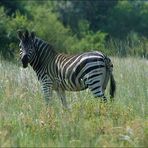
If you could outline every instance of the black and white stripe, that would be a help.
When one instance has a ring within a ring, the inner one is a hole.
[[[44,41],[34,36],[33,32],[29,33],[27,30],[24,34],[19,30],[18,35],[20,40],[21,56],[23,67],[26,68],[29,62],[36,73],[41,84],[47,104],[52,95],[52,90],[56,91],[61,99],[64,106],[67,106],[65,95],[65,91],[80,91],[88,88],[91,90],[95,97],[101,97],[105,99],[104,92],[106,88],[109,78],[111,78],[111,87],[110,91],[111,97],[114,97],[115,87],[115,83],[112,71],[113,66],[110,59],[102,53],[97,51],[87,52],[81,54],[75,55],[69,55],[61,54],[57,53],[51,45]]]

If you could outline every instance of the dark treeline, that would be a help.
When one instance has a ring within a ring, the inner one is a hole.
[[[57,0],[51,1],[21,1],[15,0],[11,1],[5,0],[0,0],[0,45],[1,43],[0,51],[5,58],[14,58],[18,51],[18,46],[17,48],[18,41],[16,37],[16,30],[21,28],[23,29],[27,28],[35,31],[37,35],[48,41],[56,47],[59,50],[69,53],[84,52],[82,51],[97,49],[105,52],[112,55],[128,56],[129,55],[137,56],[148,57],[148,44],[147,40],[148,36],[148,1],[144,0],[77,0],[65,0],[61,1]]]

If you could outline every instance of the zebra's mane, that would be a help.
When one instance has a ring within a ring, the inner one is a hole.
[[[55,53],[56,53],[56,51],[53,45],[48,43],[48,42],[38,37],[35,37],[34,41],[34,45],[39,49],[37,50],[43,50],[50,51],[51,53],[51,51]],[[46,45],[46,49],[45,47]]]

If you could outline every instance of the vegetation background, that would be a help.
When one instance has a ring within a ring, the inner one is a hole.
[[[142,0],[75,0],[33,1],[27,0],[23,1],[15,0],[1,0],[0,3],[0,147],[16,147],[59,146],[92,147],[96,146],[105,147],[123,147],[127,146],[136,147],[148,147],[148,80],[148,0]],[[55,94],[53,98],[53,106],[50,108],[46,108],[44,102],[36,76],[30,67],[25,70],[21,68],[19,57],[19,42],[16,33],[18,29],[27,29],[31,31],[35,31],[36,35],[47,41],[53,45],[57,51],[71,54],[85,52],[83,51],[97,50],[102,51],[111,57],[114,64],[114,73],[117,84],[117,93],[114,102],[110,102],[103,104],[93,97],[91,93],[87,90],[82,92],[74,93],[67,92],[67,100],[71,107],[71,111],[67,111],[62,108],[61,103]]]
[[[72,1],[68,0],[62,0],[60,1],[56,0],[52,1],[48,0],[42,1],[31,1],[27,0],[23,1],[13,0],[1,0],[0,3],[0,51],[4,58],[9,59],[15,59],[18,52],[18,40],[15,32],[19,29],[25,29],[27,28],[32,31],[35,31],[38,36],[46,40],[50,43],[53,44],[58,51],[70,53],[75,53],[82,52],[87,50],[91,50],[98,49],[106,53],[111,55],[126,56],[132,55],[133,56],[138,56],[148,58],[148,47],[147,43],[148,33],[148,1],[144,0],[139,1],[135,0],[76,0]]]

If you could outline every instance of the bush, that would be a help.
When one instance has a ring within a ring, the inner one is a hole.
[[[1,19],[0,20],[0,42],[1,44],[0,51],[2,55],[5,59],[12,59],[16,58],[19,53],[18,50],[18,45],[19,41],[17,38],[17,34],[16,34],[18,29],[27,29],[31,31],[35,31],[37,36],[38,36],[52,44],[54,47],[60,51],[66,51],[66,49],[69,49],[71,45],[75,43],[75,37],[72,36],[72,34],[69,29],[65,28],[58,20],[56,14],[53,14],[50,9],[47,8],[47,6],[37,6],[39,7],[32,7],[31,11],[29,6],[26,11],[30,12],[30,15],[28,16],[23,15],[18,11],[10,17],[9,17],[5,14],[4,9],[3,7],[0,7],[0,15]]]
[[[75,53],[77,52],[81,52],[93,50],[97,50],[102,51],[106,53],[107,53],[107,52],[104,45],[105,45],[105,38],[107,34],[99,31],[95,33],[93,33],[91,32],[83,37],[82,40],[81,38],[79,42],[77,39],[77,44],[73,45],[71,48],[71,52]]]
[[[7,50],[6,50],[9,46],[9,41],[10,43],[6,28],[6,25],[9,23],[10,19],[8,16],[7,17],[4,11],[4,8],[2,7],[0,7],[0,54],[1,52],[2,56],[6,57],[10,55],[7,54]]]
[[[70,45],[74,44],[74,40],[75,40],[70,31],[70,29],[64,27],[62,23],[57,19],[57,15],[55,13],[51,12],[50,8],[47,6],[36,6],[38,7],[33,7],[33,10],[31,7],[31,11],[29,10],[31,14],[32,18],[32,25],[31,29],[35,31],[37,35],[38,36],[43,39],[47,41],[54,46],[57,50],[66,52],[67,51],[65,50],[70,48]]]
[[[0,7],[0,12],[1,16],[0,23],[0,42],[1,44],[0,51],[2,55],[5,59],[14,59],[16,57],[16,53],[18,53],[18,43],[17,34],[16,36],[17,29],[22,28],[28,28],[30,24],[28,19],[27,18],[27,17],[22,15],[18,12],[12,16],[10,17],[6,15],[3,7]]]
[[[24,15],[17,11],[11,15],[7,16],[6,12],[2,6],[0,6],[0,54],[6,59],[15,59],[19,53],[18,45],[19,41],[16,33],[18,29],[27,29],[30,31],[35,31],[37,36],[45,40],[54,46],[59,52],[70,53],[78,53],[93,50],[97,50],[102,51],[107,54],[113,55],[126,56],[131,55],[135,56],[136,55],[144,57],[148,57],[148,43],[147,45],[148,39],[146,38],[147,34],[147,16],[148,12],[147,9],[148,5],[145,3],[138,5],[138,2],[134,3],[127,1],[120,1],[110,12],[110,16],[108,16],[108,25],[101,29],[103,31],[97,30],[93,32],[90,25],[90,21],[83,17],[77,21],[77,31],[74,35],[68,26],[64,27],[64,25],[60,22],[59,17],[57,12],[55,12],[53,2],[50,1],[46,2],[40,2],[30,1],[28,2],[22,2],[23,4]],[[138,21],[140,17],[142,21]],[[111,35],[111,39],[107,38]],[[63,9],[67,9],[64,6]]]

